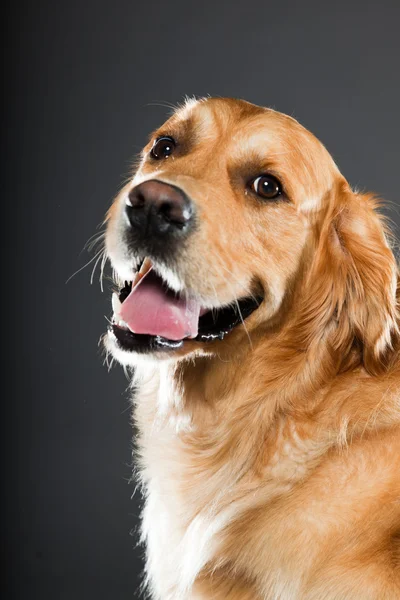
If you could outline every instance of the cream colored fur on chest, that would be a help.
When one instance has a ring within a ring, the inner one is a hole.
[[[304,441],[297,433],[295,424],[284,418],[278,419],[274,431],[274,452],[267,457],[262,471],[253,485],[249,476],[237,472],[237,464],[228,460],[214,473],[193,469],[193,455],[181,438],[181,433],[189,431],[196,436],[196,425],[182,406],[182,399],[172,376],[173,370],[166,362],[154,366],[142,365],[138,368],[135,381],[138,386],[135,415],[140,431],[139,446],[142,479],[146,495],[146,501],[143,514],[142,535],[147,548],[147,573],[154,598],[158,600],[210,600],[210,596],[204,596],[196,592],[195,580],[205,565],[217,567],[229,557],[220,554],[224,528],[231,525],[246,511],[262,505],[265,509],[263,560],[268,564],[265,587],[270,593],[260,593],[259,598],[295,600],[300,597],[300,585],[314,559],[312,536],[330,525],[320,520],[321,503],[303,510],[301,517],[308,534],[304,536],[304,546],[295,548],[288,542],[284,552],[275,553],[274,539],[291,535],[290,519],[285,517],[282,509],[277,517],[272,509],[268,520],[268,511],[278,496],[281,501],[308,472],[318,464],[321,456],[329,446],[329,440]],[[290,429],[290,437],[281,435],[285,427]],[[253,544],[251,537],[246,543]]]

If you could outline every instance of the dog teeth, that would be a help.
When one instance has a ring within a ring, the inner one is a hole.
[[[121,329],[126,330],[130,330],[127,324],[124,320],[116,318],[115,314],[114,317],[112,321],[112,324],[117,326]]]
[[[139,271],[136,273],[132,282],[132,290],[138,282],[150,272],[153,266],[151,261],[147,256],[144,260],[142,265]]]
[[[141,272],[136,272],[136,273],[132,281],[132,288],[139,282],[142,277],[140,273]]]
[[[119,299],[118,295],[115,291],[112,295],[112,301],[113,315],[112,322],[118,326],[119,327],[125,330],[129,330],[129,328],[127,324],[124,320],[120,319],[120,315],[121,303]]]
[[[151,261],[147,256],[144,260],[142,265],[139,271],[139,272],[143,277],[152,267],[152,263]]]
[[[121,303],[119,299],[118,295],[115,291],[112,295],[112,304],[113,312],[115,317],[118,317],[120,312],[121,307]]]

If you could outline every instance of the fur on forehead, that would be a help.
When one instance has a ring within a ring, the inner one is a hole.
[[[276,172],[277,176],[283,178],[293,200],[302,211],[309,212],[320,208],[320,202],[340,175],[339,171],[331,156],[322,143],[310,132],[293,118],[269,108],[261,107],[242,100],[227,98],[211,98],[193,99],[187,100],[161,128],[154,135],[171,134],[207,151],[225,155],[228,166],[232,171],[245,165],[253,165],[261,170]]]

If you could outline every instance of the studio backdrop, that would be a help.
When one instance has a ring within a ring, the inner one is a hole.
[[[400,4],[391,0],[352,0],[345,2],[248,0],[188,2],[89,1],[19,3],[10,4],[5,25],[5,73],[3,95],[3,265],[4,271],[2,364],[7,385],[3,397],[3,488],[7,570],[7,598],[51,600],[124,600],[138,595],[143,550],[135,545],[141,498],[130,479],[132,474],[132,444],[131,409],[124,372],[118,365],[108,370],[99,342],[111,313],[109,281],[105,280],[103,293],[99,284],[100,265],[90,261],[96,254],[83,249],[90,237],[100,231],[104,215],[147,137],[170,114],[170,106],[189,96],[217,95],[238,97],[291,114],[322,140],[353,187],[376,192],[387,201],[387,212],[396,226],[399,221],[399,34]]]

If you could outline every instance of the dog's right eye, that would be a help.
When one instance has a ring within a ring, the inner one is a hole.
[[[164,136],[156,139],[150,152],[152,158],[159,160],[168,158],[173,152],[176,146],[176,144],[173,138],[168,136]]]
[[[260,197],[267,200],[271,200],[276,198],[282,194],[282,187],[280,183],[274,176],[268,175],[261,175],[252,181],[250,186],[252,190]]]

